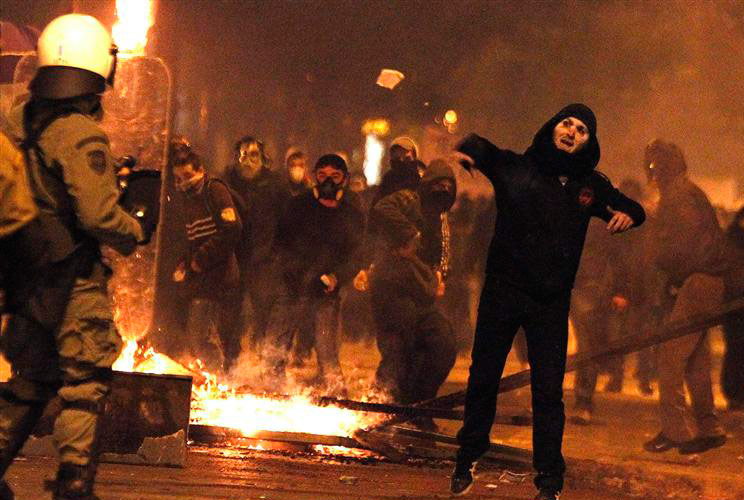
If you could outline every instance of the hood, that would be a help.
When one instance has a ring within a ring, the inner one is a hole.
[[[590,108],[584,104],[576,103],[565,107],[544,124],[535,135],[531,146],[526,150],[525,154],[533,159],[543,173],[547,175],[565,175],[571,177],[581,177],[595,169],[599,162],[600,156],[600,147],[596,132],[596,117]],[[587,125],[590,135],[588,142],[579,152],[573,154],[557,149],[553,142],[553,130],[560,121],[570,116],[574,116],[582,121]]]
[[[427,200],[428,196],[431,192],[431,185],[435,182],[441,179],[449,179],[452,181],[454,188],[452,193],[450,202],[445,211],[450,209],[455,201],[457,193],[457,184],[454,172],[447,162],[441,159],[436,159],[431,162],[427,168],[419,186],[418,190],[423,200]]]

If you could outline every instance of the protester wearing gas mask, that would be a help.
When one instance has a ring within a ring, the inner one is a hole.
[[[268,271],[272,257],[271,252],[277,222],[290,196],[289,189],[281,174],[270,169],[271,159],[263,142],[253,136],[245,136],[238,141],[235,146],[236,163],[227,167],[224,178],[228,186],[244,200],[247,208],[247,220],[242,222],[250,229],[242,234],[250,237],[250,241],[243,241],[240,246],[243,250],[237,255],[240,272],[240,285],[243,303],[243,315],[241,328],[248,333],[254,345],[258,344],[263,337],[275,283]]]
[[[227,371],[240,353],[240,336],[239,320],[240,308],[239,275],[236,252],[243,228],[239,211],[228,187],[221,180],[209,178],[198,155],[186,148],[172,157],[172,165],[175,187],[183,195],[180,199],[185,221],[185,236],[188,241],[188,252],[179,262],[171,278],[180,285],[184,298],[189,304],[187,328],[191,356],[204,360],[210,366],[223,366]],[[214,344],[215,340],[221,345],[222,357]]]
[[[288,204],[278,224],[273,249],[273,266],[279,290],[272,304],[263,351],[270,378],[267,383],[278,391],[284,382],[287,358],[294,334],[307,316],[312,317],[321,386],[324,393],[344,393],[344,382],[339,361],[337,338],[339,306],[339,288],[351,280],[358,268],[356,257],[364,235],[364,217],[357,204],[350,201],[347,191],[348,173],[346,162],[339,155],[329,154],[321,157],[313,168],[315,187],[292,199]]]
[[[376,374],[376,384],[396,402],[406,404],[433,398],[454,364],[456,353],[456,343],[450,322],[438,310],[434,300],[445,293],[444,279],[449,268],[449,227],[447,213],[454,203],[456,195],[456,182],[452,169],[444,160],[433,160],[429,166],[417,189],[403,189],[383,198],[373,207],[370,217],[379,228],[387,243],[387,249],[376,257],[370,279],[372,309],[377,329],[377,345],[382,358]],[[429,430],[435,428],[431,418],[413,422]]]

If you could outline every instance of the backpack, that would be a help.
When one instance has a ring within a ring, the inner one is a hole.
[[[210,177],[207,181],[205,188],[207,189],[206,203],[210,214],[218,226],[221,225],[221,218],[217,212],[210,204],[209,190],[211,185],[218,183],[225,187],[230,195],[240,218],[242,226],[241,234],[235,250],[236,256],[240,262],[250,256],[251,252],[251,232],[248,205],[242,196],[221,179]]]

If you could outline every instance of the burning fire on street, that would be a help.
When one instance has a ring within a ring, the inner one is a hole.
[[[364,412],[331,406],[318,406],[308,394],[285,396],[260,395],[243,393],[221,381],[217,375],[208,371],[199,360],[183,365],[150,347],[142,347],[135,339],[126,340],[125,348],[112,368],[121,371],[155,374],[188,375],[194,377],[190,418],[191,424],[231,429],[237,431],[246,438],[256,437],[262,439],[259,434],[269,432],[308,434],[349,438],[358,430],[368,427],[379,421],[379,416]],[[313,449],[317,454],[354,455],[347,447],[316,445]]]
[[[287,396],[282,395],[248,394],[243,388],[233,387],[198,360],[179,362],[143,343],[151,319],[153,289],[152,274],[152,255],[138,254],[128,259],[112,255],[112,262],[117,271],[110,285],[115,309],[115,322],[125,341],[124,349],[113,367],[116,371],[166,375],[184,375],[193,377],[190,416],[191,424],[203,427],[234,430],[247,439],[262,433],[289,433],[350,438],[356,430],[367,427],[379,421],[380,415],[338,407],[332,404],[318,405],[306,391]],[[119,49],[119,55],[124,58],[144,56],[150,29],[154,24],[155,16],[152,0],[116,0],[117,21],[112,28],[112,36]],[[355,455],[357,450],[350,451],[347,447],[317,444],[312,451],[325,455]],[[250,448],[263,449],[262,441],[256,441]]]

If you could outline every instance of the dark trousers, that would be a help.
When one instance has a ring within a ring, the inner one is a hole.
[[[570,296],[568,292],[546,303],[537,301],[524,292],[502,283],[496,277],[488,276],[481,294],[466,397],[464,425],[457,435],[460,446],[458,462],[473,462],[487,451],[490,445],[489,435],[495,414],[500,379],[515,335],[521,325],[526,335],[531,375],[533,418],[533,465],[538,474],[535,480],[537,487],[562,489],[565,464],[561,451],[564,423],[563,384],[566,358]]]
[[[373,311],[378,329],[377,334],[377,346],[381,356],[381,360],[376,372],[376,385],[389,392],[395,402],[402,404],[409,404],[434,398],[447,377],[455,362],[457,353],[455,337],[450,323],[433,305],[424,307],[416,305],[412,299],[401,297],[386,301],[377,297],[373,301]]]
[[[731,405],[740,407],[744,405],[744,313],[737,313],[739,314],[729,316],[724,322],[724,334],[726,344],[721,376],[721,387],[725,396]]]

